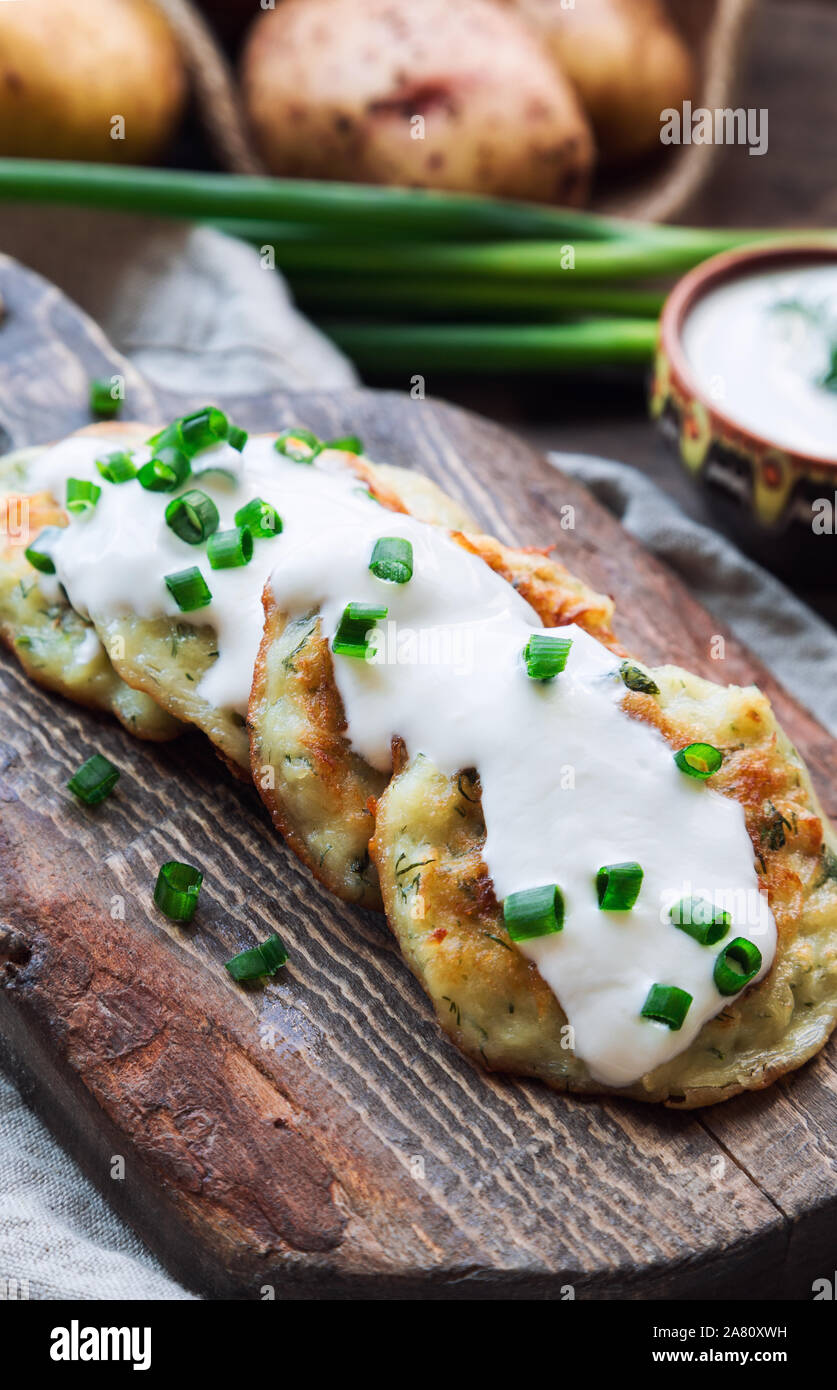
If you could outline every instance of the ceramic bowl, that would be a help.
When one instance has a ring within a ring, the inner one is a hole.
[[[705,492],[711,510],[754,553],[773,568],[785,571],[802,567],[810,574],[837,573],[835,565],[837,542],[825,546],[814,522],[825,496],[834,503],[837,530],[837,460],[783,448],[770,438],[735,422],[726,412],[720,381],[714,391],[697,381],[683,347],[683,327],[698,299],[739,276],[811,265],[837,264],[837,246],[833,243],[804,243],[751,247],[715,256],[688,273],[671,292],[663,308],[650,395],[650,411],[676,449],[681,464]]]

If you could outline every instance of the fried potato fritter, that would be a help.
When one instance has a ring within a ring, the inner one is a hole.
[[[120,679],[92,624],[81,617],[63,597],[47,601],[38,583],[38,575],[25,557],[26,546],[44,527],[67,525],[67,515],[50,494],[29,492],[28,471],[43,449],[37,448],[18,451],[0,459],[0,637],[32,680],[43,687],[82,705],[112,714],[131,732],[144,739],[163,741],[179,734],[181,726],[154,700]],[[111,434],[120,427],[109,424],[106,433]],[[84,433],[101,432],[101,427],[93,426]]]
[[[771,970],[706,1023],[690,1047],[619,1093],[684,1109],[716,1102],[747,1089],[760,1089],[809,1058],[824,1044],[837,1019],[837,841],[819,806],[804,764],[778,727],[767,699],[755,688],[722,687],[670,666],[651,671],[660,695],[629,693],[622,704],[630,715],[654,725],[674,748],[695,740],[710,742],[724,752],[723,766],[708,784],[742,803],[762,886],[768,893],[778,932],[777,954]],[[560,1091],[605,1092],[572,1050],[566,1015],[548,985],[508,936],[482,854],[485,835],[476,773],[445,777],[426,758],[400,751],[398,771],[377,804],[375,835],[370,847],[389,921],[408,964],[432,1000],[441,1026],[461,1049],[491,1070],[535,1076]]]

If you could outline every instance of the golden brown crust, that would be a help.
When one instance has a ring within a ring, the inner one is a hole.
[[[267,585],[264,596],[266,623],[255,671],[248,718],[251,735],[251,768],[253,779],[276,828],[319,880],[346,900],[380,910],[377,881],[369,860],[368,843],[375,824],[370,808],[388,780],[353,753],[345,736],[346,723],[342,703],[334,681],[331,654],[315,614],[292,623],[278,608]]]
[[[484,534],[465,534],[460,532],[453,535],[459,544],[477,554],[497,573],[509,582],[535,610],[546,627],[561,626],[573,623],[579,625],[616,653],[624,654],[624,650],[618,642],[611,628],[614,606],[612,599],[596,592],[571,573],[545,549],[533,547],[515,548],[506,546],[492,537]]]

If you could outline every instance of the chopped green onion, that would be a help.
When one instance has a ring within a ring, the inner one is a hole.
[[[66,486],[66,507],[71,514],[78,515],[93,510],[101,494],[101,487],[93,482],[72,478],[68,478]]]
[[[200,570],[196,565],[165,576],[165,583],[181,611],[187,612],[196,610],[211,603],[212,595]]]
[[[141,485],[149,491],[173,491],[187,479],[191,470],[190,461],[183,451],[171,445],[165,445],[156,450],[152,459],[140,468],[137,476]]]
[[[217,529],[219,522],[219,513],[213,500],[205,493],[197,489],[190,489],[170,502],[165,511],[165,519],[168,526],[181,539],[191,545],[197,545],[206,540]]]
[[[94,805],[103,801],[113,790],[120,776],[120,770],[104,756],[98,753],[93,755],[83,763],[66,784],[69,790],[86,805]]]
[[[208,406],[198,411],[183,417],[179,422],[182,449],[190,458],[201,451],[226,440],[229,428],[229,423],[224,413],[215,407]]]
[[[716,959],[713,972],[713,978],[718,991],[723,995],[732,995],[738,993],[760,970],[762,962],[761,952],[754,943],[744,937],[737,937],[720,952]]]
[[[257,497],[251,500],[237,511],[234,518],[236,525],[247,529],[254,538],[267,538],[279,534],[283,528],[282,520],[275,508]]]
[[[549,680],[564,670],[572,643],[572,639],[556,637],[540,633],[533,633],[522,652],[529,677],[534,680],[542,681]]]
[[[194,916],[203,879],[202,872],[190,865],[176,861],[166,861],[159,870],[153,896],[156,906],[171,920],[178,922],[190,922]]]
[[[675,986],[655,984],[650,989],[640,1012],[641,1016],[667,1025],[673,1031],[680,1031],[693,999],[689,993]]]
[[[723,761],[723,755],[718,749],[711,745],[704,743],[693,743],[674,753],[674,761],[681,770],[693,778],[706,779],[718,771]]]
[[[370,653],[369,632],[381,621],[387,617],[388,608],[359,603],[349,603],[344,611],[332,642],[333,653],[365,660]]]
[[[360,439],[355,435],[351,435],[341,438],[327,441],[324,448],[348,452],[357,455],[363,455],[363,445]]]
[[[689,897],[682,899],[670,909],[669,915],[674,925],[685,932],[703,945],[714,945],[727,933],[731,920],[730,915],[724,911],[716,912],[713,904],[702,898]]]
[[[34,568],[42,573],[49,574],[55,574],[55,565],[49,549],[50,545],[55,543],[60,537],[62,533],[62,528],[51,526],[43,529],[25,551],[25,557]]]
[[[235,981],[245,981],[257,978],[266,974],[272,975],[287,962],[288,954],[280,937],[274,934],[261,944],[238,954],[225,964],[225,967]]]
[[[151,437],[147,442],[156,453],[162,448],[173,447],[182,452],[190,459],[202,451],[222,442],[228,442],[232,448],[240,452],[248,439],[247,432],[231,424],[221,410],[210,405],[175,420]]]
[[[210,537],[207,548],[209,563],[213,569],[240,567],[249,563],[253,554],[253,536],[246,527],[239,526],[235,528],[215,533]]]
[[[146,442],[154,452],[163,447],[169,447],[182,448],[181,420],[177,419],[149,438]]]
[[[625,911],[632,909],[638,897],[643,879],[643,869],[638,863],[631,861],[604,866],[597,871],[596,885],[600,910]]]
[[[137,477],[137,471],[130,454],[124,451],[114,451],[107,455],[104,459],[96,461],[96,467],[103,478],[107,481],[114,484],[121,484]]]
[[[114,418],[120,411],[122,404],[121,395],[113,396],[113,390],[115,383],[112,378],[97,378],[90,381],[89,400],[91,413],[101,418]]]
[[[509,895],[503,902],[504,921],[509,937],[515,941],[522,941],[562,931],[564,919],[564,900],[560,889],[555,883],[520,891]]]
[[[633,691],[655,695],[660,693],[658,686],[647,673],[638,666],[625,660],[620,667],[620,675],[626,687]]]
[[[322,449],[323,445],[312,432],[302,428],[294,428],[283,432],[277,439],[274,446],[277,451],[297,462],[310,463],[313,459]]]
[[[370,562],[369,568],[379,579],[403,585],[413,577],[413,548],[409,541],[395,537],[382,537],[375,542]]]

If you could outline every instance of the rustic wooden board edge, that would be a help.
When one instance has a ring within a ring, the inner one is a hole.
[[[451,1301],[563,1301],[571,1287],[573,1299],[589,1301],[726,1300],[741,1299],[754,1263],[759,1266],[759,1300],[804,1297],[809,1285],[807,1257],[800,1277],[789,1283],[785,1273],[791,1224],[758,1232],[756,1236],[700,1262],[688,1256],[674,1265],[667,1263],[638,1271],[625,1268],[587,1278],[570,1268],[540,1273],[515,1270],[464,1269],[429,1278],[427,1270],[369,1276],[339,1274],[329,1268],[291,1271],[267,1260],[257,1268],[250,1260],[223,1268],[196,1245],[188,1228],[181,1223],[176,1205],[168,1200],[149,1170],[141,1189],[118,1186],[107,1177],[114,1154],[124,1155],[137,1170],[144,1167],[142,1158],[115,1127],[109,1124],[69,1068],[59,1068],[45,1051],[40,1058],[39,1072],[26,1063],[31,1047],[31,1031],[19,1037],[13,1011],[5,1010],[0,994],[0,1067],[13,1079],[22,1096],[115,1211],[137,1233],[170,1274],[192,1292],[215,1301],[261,1301],[266,1287],[278,1300]],[[150,1213],[148,1194],[157,1189],[157,1204]]]

